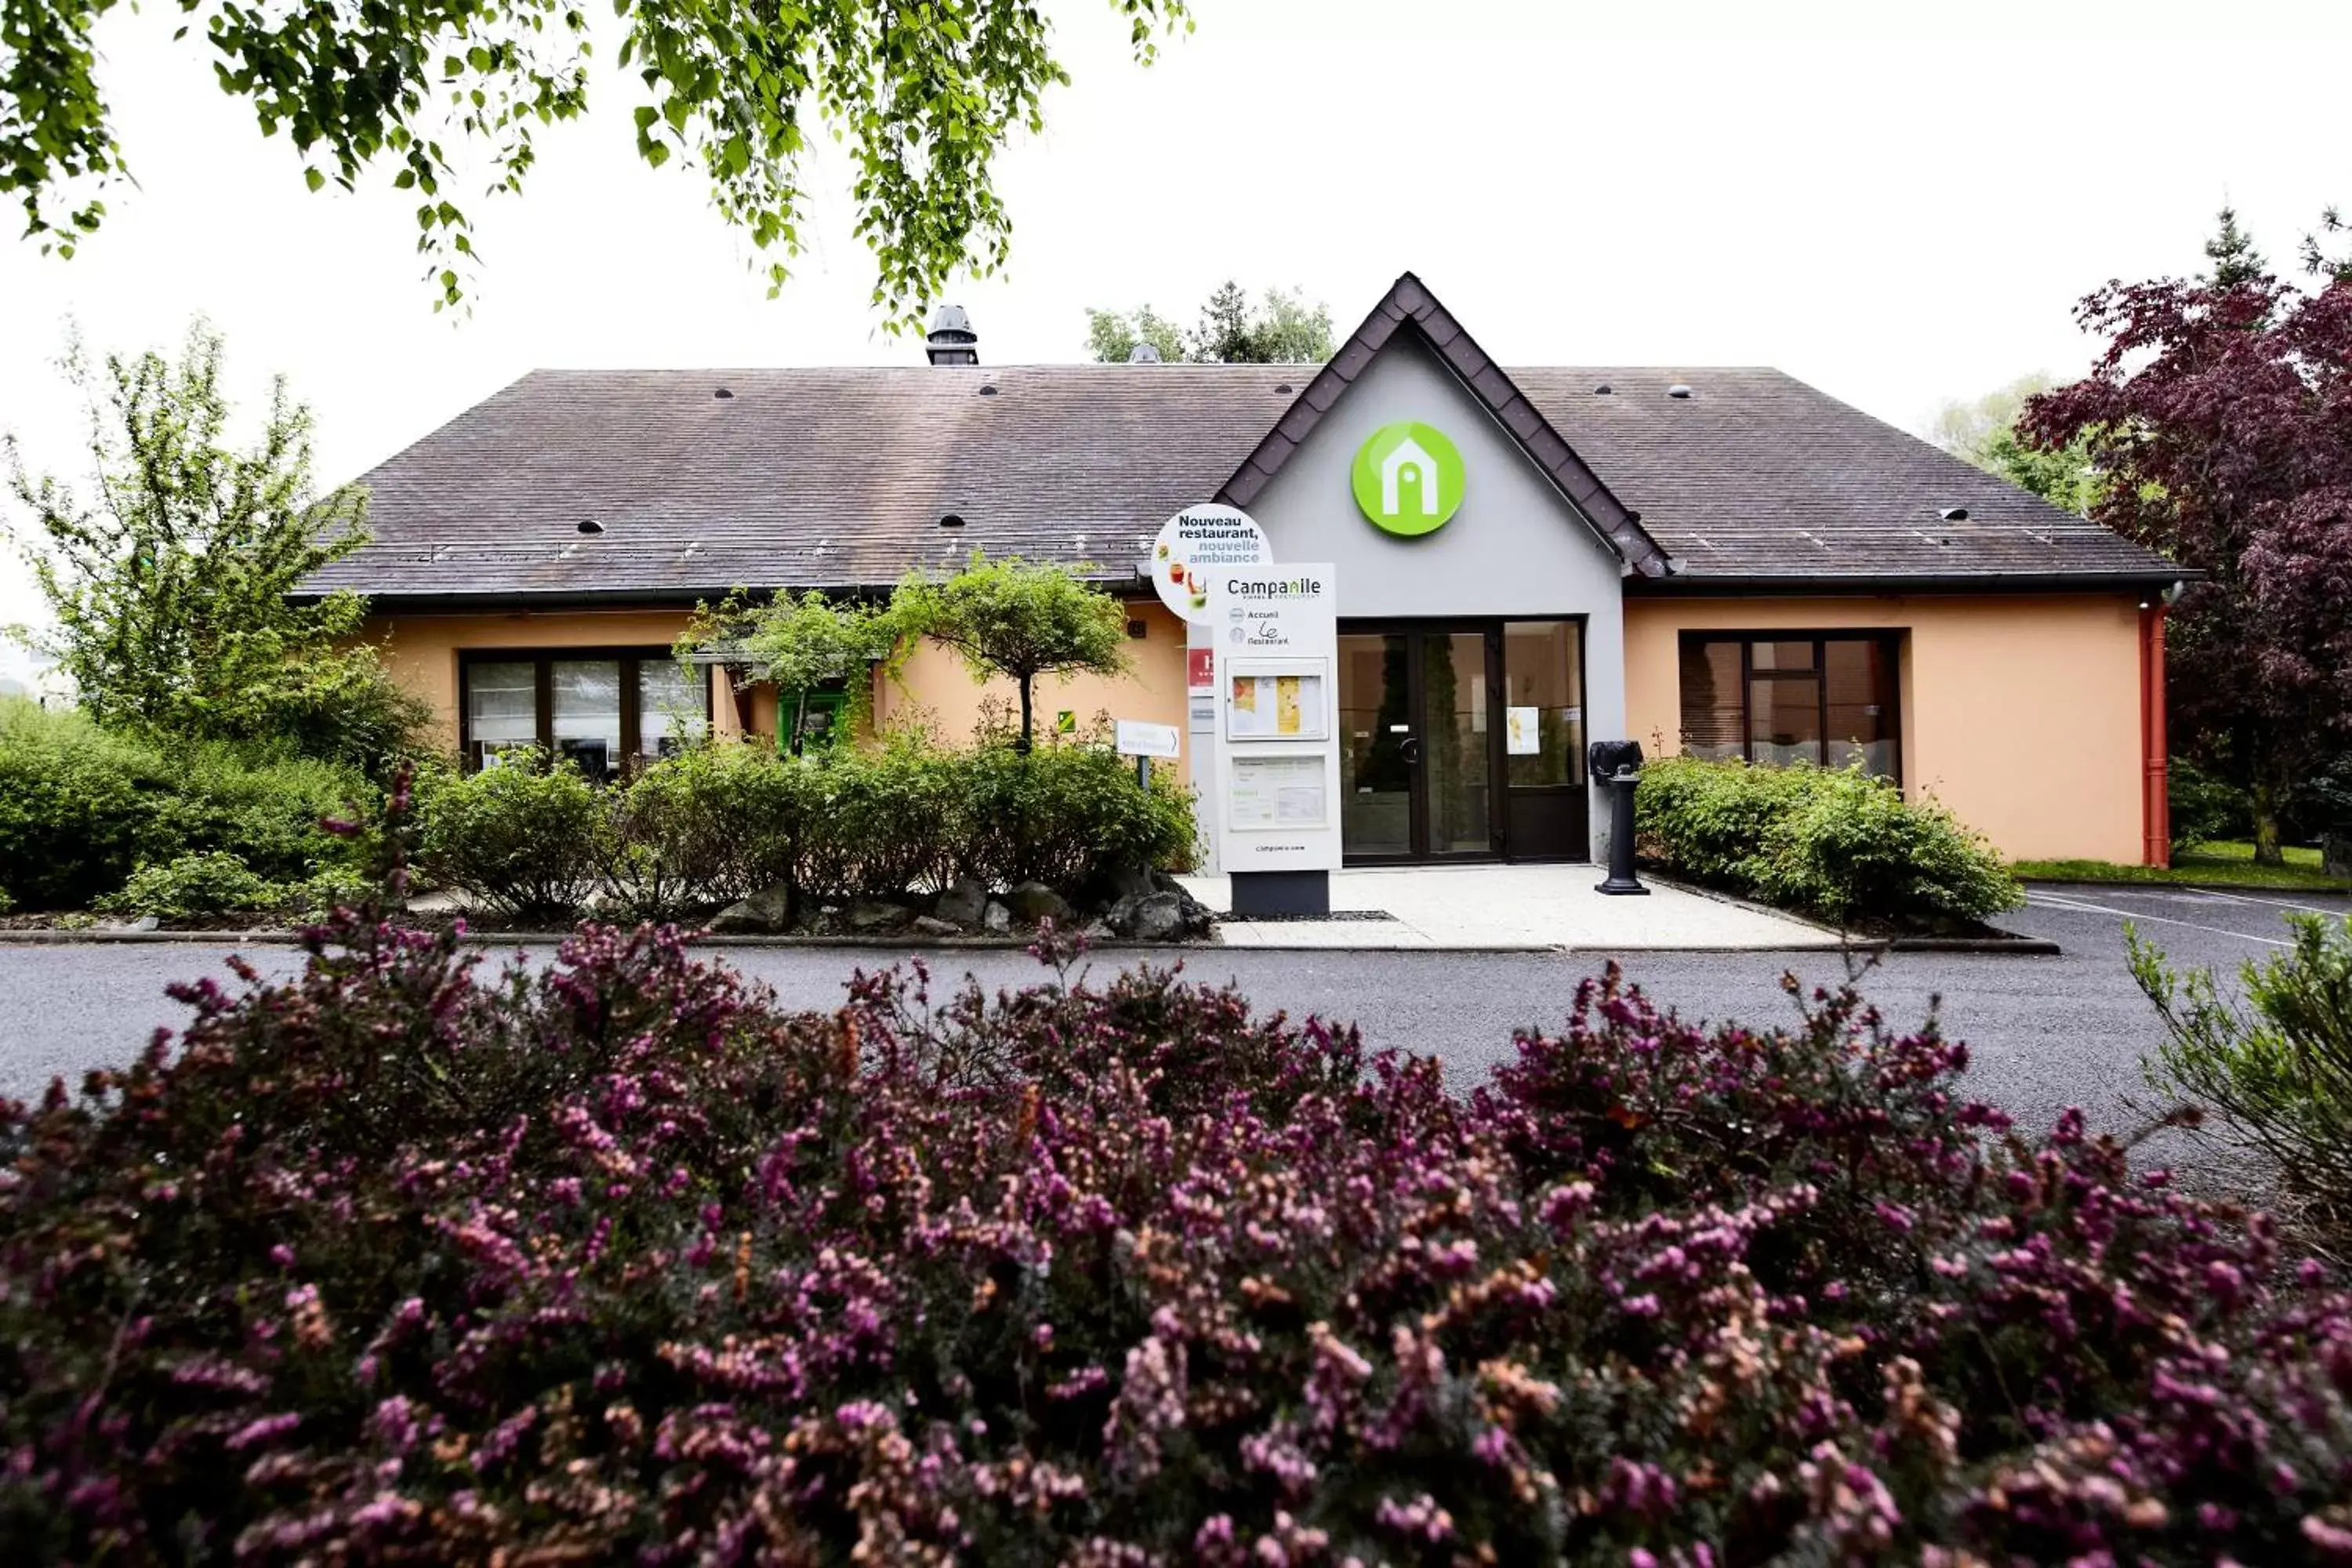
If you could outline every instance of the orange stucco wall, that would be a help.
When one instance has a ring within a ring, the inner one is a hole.
[[[468,650],[668,646],[688,619],[683,610],[616,610],[537,613],[382,616],[371,618],[364,635],[383,647],[387,666],[397,679],[432,704],[444,744],[454,749],[458,738],[459,655]],[[1098,713],[1184,726],[1184,627],[1156,600],[1128,606],[1128,616],[1146,623],[1146,636],[1125,644],[1132,667],[1125,676],[1043,679],[1034,697],[1040,726],[1049,725],[1057,710],[1073,710],[1083,726]],[[874,715],[881,727],[923,722],[948,743],[963,743],[972,735],[983,701],[992,697],[1015,704],[1015,689],[1009,681],[975,682],[957,655],[928,643],[911,654],[896,682],[877,677]],[[754,731],[775,734],[777,713],[774,689],[761,685],[750,691]],[[734,701],[722,686],[713,705],[720,734],[737,732]]]
[[[2090,858],[2133,864],[2143,856],[2138,621],[2137,600],[2123,595],[1984,595],[1767,600],[1629,599],[1625,607],[1627,707],[1632,735],[1648,747],[1675,751],[1679,728],[1679,633],[1688,630],[1759,631],[1871,629],[1899,632],[1902,769],[1906,795],[1927,791],[2012,858]]]
[[[1049,728],[1057,710],[1070,710],[1083,727],[1103,712],[1114,719],[1141,720],[1185,728],[1184,625],[1155,599],[1127,605],[1127,616],[1145,622],[1145,637],[1125,643],[1130,668],[1119,677],[1082,676],[1040,679],[1033,700],[1040,731]],[[975,681],[958,653],[927,643],[909,655],[896,681],[878,676],[873,710],[879,727],[922,724],[948,744],[966,744],[973,735],[983,704],[994,700],[1017,715],[1017,688],[1009,680]]]
[[[369,618],[363,636],[383,647],[386,666],[395,679],[432,704],[443,745],[454,750],[458,741],[459,654],[471,650],[523,650],[582,647],[667,647],[684,627],[688,616],[684,610],[616,610],[541,613],[379,616]],[[735,731],[733,705],[722,690],[713,707],[722,734]]]

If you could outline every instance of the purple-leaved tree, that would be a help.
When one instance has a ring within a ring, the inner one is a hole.
[[[2207,276],[2107,285],[2082,300],[2076,319],[2107,345],[2084,379],[2032,399],[2019,422],[2021,436],[2047,449],[2082,438],[2106,478],[2092,515],[2199,574],[2177,605],[2170,637],[2168,707],[2177,749],[2249,792],[2255,826],[2255,859],[2281,861],[2280,821],[2294,795],[2352,746],[2352,281],[2316,263],[2324,287],[2309,292],[2274,276],[2224,210]]]

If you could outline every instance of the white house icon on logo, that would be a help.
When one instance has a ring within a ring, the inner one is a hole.
[[[1385,515],[1399,516],[1402,510],[1402,488],[1405,470],[1410,468],[1420,492],[1418,510],[1424,516],[1436,516],[1441,510],[1436,463],[1414,439],[1408,435],[1388,455],[1381,464],[1382,506]]]

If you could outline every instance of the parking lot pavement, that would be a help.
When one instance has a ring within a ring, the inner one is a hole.
[[[2347,900],[2156,888],[2034,887],[2027,908],[2001,919],[2010,929],[2059,942],[2062,956],[1895,953],[1860,977],[1862,990],[1898,1026],[1914,1025],[1938,1005],[1944,1031],[1972,1047],[1966,1092],[2007,1109],[2028,1131],[2045,1129],[2065,1105],[2082,1105],[2094,1129],[2123,1132],[2145,1125],[2158,1110],[2138,1063],[2155,1038],[2155,1017],[2125,967],[2126,922],[2162,947],[2177,966],[2209,966],[2232,977],[2241,960],[2274,953],[2289,939],[2284,916],[2298,910],[2343,914]],[[1162,954],[1102,954],[1097,965],[1181,958],[1193,977],[1236,983],[1260,1010],[1359,1022],[1371,1045],[1438,1055],[1454,1083],[1467,1088],[1511,1053],[1514,1029],[1559,1026],[1580,981],[1610,957],[1605,949],[1568,953],[1287,952],[1213,948]],[[129,1058],[154,1026],[182,1022],[186,1011],[162,994],[166,982],[226,973],[220,947],[172,944],[0,948],[0,1094],[37,1095],[50,1077]],[[1620,954],[1629,978],[1687,1017],[1764,1024],[1794,1018],[1794,1005],[1779,984],[1785,971],[1810,985],[1843,981],[1850,961],[1841,952],[1626,952]],[[772,986],[789,1007],[835,1007],[852,969],[885,965],[908,955],[882,951],[738,947],[717,955]],[[1042,972],[1024,953],[1002,951],[929,954],[934,971],[950,978],[970,971],[991,988],[1033,982]],[[2250,1184],[2249,1167],[2169,1133],[2150,1146],[2151,1157],[2181,1163],[2233,1187]],[[287,948],[257,948],[249,955],[267,974],[290,973],[299,956]]]
[[[2152,886],[2040,883],[2029,886],[2027,910],[2000,918],[2004,926],[2028,934],[2051,936],[2071,950],[2121,953],[2126,923],[2168,954],[2177,966],[2226,966],[2234,972],[2238,963],[2290,946],[2289,916],[2302,913],[2339,919],[2352,910],[2352,899],[2343,895]]]

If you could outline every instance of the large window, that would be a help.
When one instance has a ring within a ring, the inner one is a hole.
[[[708,684],[681,672],[667,648],[467,654],[461,662],[462,746],[470,767],[492,766],[508,752],[533,746],[569,762],[596,782],[610,782],[638,765],[667,754],[706,734],[709,721]]]
[[[1900,782],[1897,640],[1887,634],[1777,634],[1763,637],[1685,633],[1681,645],[1682,750],[1698,756],[1738,758],[1771,765],[1804,762],[1838,768],[1859,758],[1870,773]]]

